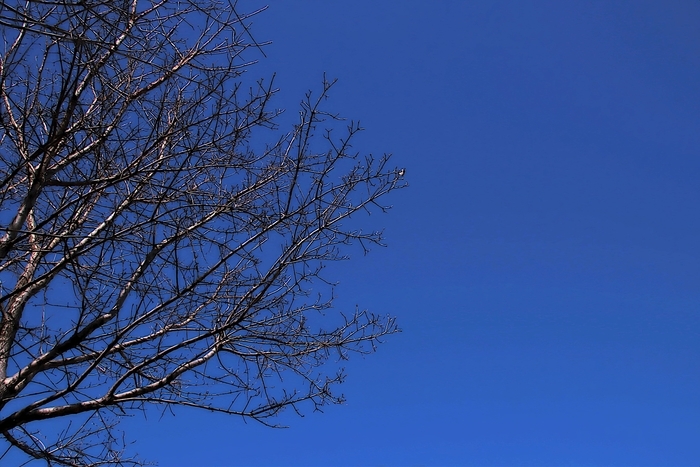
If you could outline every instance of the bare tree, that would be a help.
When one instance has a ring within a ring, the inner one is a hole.
[[[381,336],[397,331],[393,319],[355,310],[347,314],[331,309],[333,285],[321,275],[324,263],[345,258],[346,246],[380,244],[382,233],[359,230],[354,215],[387,208],[378,200],[403,184],[403,171],[388,166],[388,158],[359,157],[350,147],[359,126],[351,123],[339,138],[330,133],[337,119],[320,107],[333,83],[325,82],[318,96],[307,95],[293,130],[280,136],[275,123],[280,112],[269,107],[275,90],[271,82],[247,82],[242,75],[260,48],[248,31],[253,13],[241,14],[236,4],[211,0],[26,0],[0,2],[0,313],[0,432],[10,451],[54,465],[86,466],[135,464],[115,427],[121,415],[153,405],[195,407],[264,421],[286,408],[306,403],[315,408],[342,400],[330,391],[344,376],[322,363],[352,352],[370,352]],[[46,429],[49,420],[61,417],[62,422]]]

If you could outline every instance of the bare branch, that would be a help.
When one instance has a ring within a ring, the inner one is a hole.
[[[286,408],[297,411],[343,401],[332,390],[345,378],[337,363],[354,352],[371,353],[381,337],[398,331],[394,320],[357,309],[349,314],[333,308],[333,283],[323,275],[326,262],[346,259],[349,245],[383,245],[382,232],[360,230],[358,220],[373,210],[385,211],[384,196],[405,185],[403,170],[389,167],[389,157],[360,156],[351,148],[360,124],[346,124],[323,107],[335,82],[324,79],[319,94],[306,94],[298,123],[286,134],[277,133],[274,80],[246,81],[242,75],[265,45],[251,36],[250,20],[264,9],[245,14],[229,1],[142,2],[137,0],[31,1],[0,4],[0,331],[0,434],[13,451],[53,466],[141,465],[126,454],[127,444],[117,430],[118,416],[155,405],[193,407],[249,418],[274,426],[273,417]],[[65,419],[64,429],[54,432],[38,429],[44,419]]]

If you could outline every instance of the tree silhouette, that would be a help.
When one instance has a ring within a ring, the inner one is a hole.
[[[379,199],[403,185],[403,171],[388,166],[388,157],[357,156],[350,145],[360,126],[351,123],[339,138],[331,132],[339,120],[321,107],[333,83],[325,80],[318,95],[306,94],[298,122],[287,134],[276,131],[277,110],[270,103],[276,91],[271,81],[246,81],[242,75],[261,48],[247,30],[253,13],[242,14],[235,3],[213,1],[63,0],[50,2],[30,0],[0,3],[0,302],[0,431],[11,451],[54,465],[86,466],[139,464],[127,452],[116,426],[121,415],[153,405],[195,407],[269,422],[282,409],[306,403],[315,408],[342,400],[331,391],[344,376],[321,366],[331,358],[345,359],[349,352],[371,352],[381,336],[397,331],[393,319],[358,310],[348,313],[332,310],[333,286],[321,273],[325,262],[343,259],[348,246],[380,244],[381,232],[361,230],[354,216],[385,207]],[[59,429],[43,429],[48,420],[60,417]]]

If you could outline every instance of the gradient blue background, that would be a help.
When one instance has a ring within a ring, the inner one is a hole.
[[[406,167],[410,188],[391,196],[392,212],[367,218],[368,227],[385,226],[389,246],[332,267],[340,308],[360,307],[397,316],[404,333],[390,337],[375,355],[349,361],[347,382],[341,389],[349,401],[322,414],[306,410],[304,419],[288,412],[278,420],[291,428],[275,430],[236,419],[184,410],[162,418],[156,413],[127,421],[136,451],[164,466],[700,466],[700,158],[700,2],[692,1],[307,1],[278,1],[254,20],[253,31],[258,40],[273,40],[262,62],[249,70],[248,79],[276,72],[281,92],[276,104],[292,118],[305,90],[318,87],[323,73],[340,79],[328,106],[367,128],[354,145],[359,152],[395,153],[394,165]],[[241,9],[254,8],[254,2],[238,2]]]

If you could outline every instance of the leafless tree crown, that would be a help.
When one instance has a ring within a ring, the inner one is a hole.
[[[236,4],[211,0],[27,0],[0,2],[0,434],[8,448],[0,458],[17,452],[50,465],[92,466],[132,464],[114,427],[120,414],[153,405],[194,407],[266,421],[284,408],[305,402],[317,407],[342,400],[330,390],[343,376],[320,366],[331,357],[370,351],[381,336],[397,331],[393,320],[357,310],[345,314],[331,310],[332,286],[320,275],[324,262],[341,259],[348,244],[381,244],[381,233],[359,230],[354,215],[385,208],[378,200],[403,184],[403,171],[388,167],[388,158],[359,157],[349,143],[360,127],[352,123],[340,138],[327,131],[336,119],[321,107],[333,83],[324,82],[318,96],[306,95],[297,125],[287,134],[273,132],[278,111],[271,109],[272,83],[246,81],[242,75],[260,48],[247,29],[254,13],[242,14]],[[61,417],[60,429],[42,430],[42,422]]]

